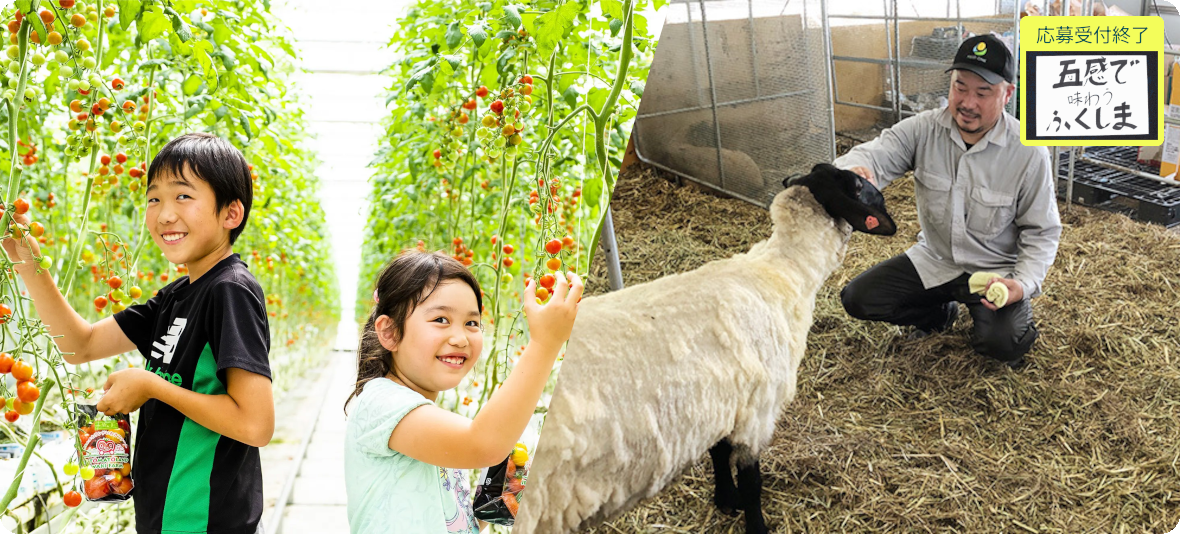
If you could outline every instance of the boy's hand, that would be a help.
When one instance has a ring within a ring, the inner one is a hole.
[[[30,266],[35,266],[36,262],[35,258],[40,256],[39,244],[37,240],[30,235],[26,229],[23,239],[18,240],[13,238],[11,234],[3,239],[2,244],[10,260],[14,262],[24,262],[23,266],[18,264],[17,270],[26,270]],[[27,228],[30,222],[30,218],[28,213],[22,214],[17,214],[13,211],[12,216],[13,221],[23,228]]]
[[[1006,306],[1018,302],[1024,298],[1023,286],[1017,280],[1001,278],[996,277],[991,279],[988,283],[988,288],[997,283],[1007,287],[1008,291],[1008,299],[1004,305]],[[1000,308],[986,298],[982,298],[981,303],[990,310],[996,311]]]
[[[556,281],[552,295],[547,303],[543,305],[536,303],[536,280],[530,280],[523,298],[524,311],[529,324],[530,339],[556,349],[569,338],[577,312],[577,305],[581,298],[584,286],[577,274],[571,272],[568,282],[563,273],[559,271],[554,274]]]
[[[105,394],[97,405],[97,410],[109,416],[118,413],[130,413],[138,409],[148,400],[152,398],[154,389],[164,379],[144,369],[131,368],[112,373],[104,386]]]

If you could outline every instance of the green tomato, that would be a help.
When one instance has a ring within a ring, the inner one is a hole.
[[[510,285],[513,279],[512,275],[510,273],[506,273],[502,275],[502,283],[505,285]]]
[[[513,157],[517,154],[517,150],[516,146],[508,146],[508,147],[504,149],[504,154],[509,157]]]
[[[70,66],[62,65],[58,70],[59,77],[64,78],[70,78],[73,74],[73,70]]]
[[[21,67],[20,63],[14,62],[10,62],[7,68],[8,72],[15,75],[20,73]]]
[[[30,87],[25,90],[24,94],[24,98],[25,102],[30,103],[36,100],[37,94],[35,90]]]
[[[120,289],[116,289],[111,294],[114,299],[119,302],[126,300],[126,294]],[[111,185],[108,181],[108,183],[104,185],[104,191],[108,190]]]
[[[493,146],[486,151],[488,157],[493,158],[498,158],[503,154],[502,149],[496,146]]]
[[[33,55],[31,59],[32,64],[36,66],[40,66],[46,64],[46,57],[42,53],[38,52]]]
[[[451,135],[455,137],[461,137],[463,134],[463,129],[459,127],[455,127],[451,132]]]
[[[80,474],[83,480],[89,480],[94,477],[95,472],[94,468],[89,466],[85,466],[80,468]]]
[[[87,69],[93,69],[96,65],[96,60],[92,57],[87,57],[82,60],[83,67]]]
[[[79,466],[73,462],[69,462],[63,466],[62,470],[65,475],[69,476],[73,476],[79,472]]]
[[[72,91],[79,89],[80,85],[80,80],[74,79],[70,79],[67,83],[68,89]]]
[[[69,55],[65,52],[61,50],[54,51],[54,60],[59,63],[65,63],[69,61]]]
[[[11,101],[15,99],[15,90],[11,89],[9,89],[4,91],[3,96],[5,100]]]
[[[146,126],[145,122],[141,121],[136,121],[132,126],[133,130],[137,133],[142,133],[146,130]]]
[[[11,59],[15,60],[15,59],[19,58],[19,45],[11,45],[7,50],[7,56]]]
[[[95,74],[91,74],[88,80],[91,85],[95,87],[101,86],[103,82],[102,78]]]
[[[148,143],[148,139],[144,136],[139,136],[136,140],[136,144],[141,147],[146,147]]]
[[[80,80],[79,83],[78,88],[82,91],[89,91],[91,87],[91,85],[88,81],[84,80]]]
[[[519,109],[522,115],[526,114],[530,111],[532,106],[529,102],[525,101],[520,104]]]
[[[44,256],[39,263],[39,268],[47,270],[52,266],[52,259],[48,256]]]
[[[19,83],[19,79],[18,79],[14,77],[8,80],[8,85],[11,89],[15,89],[18,87]]]

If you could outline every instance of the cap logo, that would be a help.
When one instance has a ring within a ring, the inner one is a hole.
[[[985,55],[987,51],[985,43],[981,41],[974,47],[973,52],[976,56],[981,56]]]

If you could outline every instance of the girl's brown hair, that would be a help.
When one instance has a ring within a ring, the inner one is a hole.
[[[400,254],[384,267],[376,282],[375,295],[376,302],[361,333],[357,353],[357,378],[354,390],[345,403],[345,413],[352,399],[358,396],[367,382],[388,375],[394,368],[393,353],[381,345],[374,322],[382,315],[391,317],[394,339],[400,340],[404,334],[405,323],[418,305],[424,302],[443,282],[457,280],[470,286],[476,297],[478,307],[482,313],[482,294],[477,281],[470,271],[460,262],[440,252],[431,253],[408,250]]]

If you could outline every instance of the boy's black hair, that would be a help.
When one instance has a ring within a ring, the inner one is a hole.
[[[221,211],[235,200],[241,200],[244,210],[241,224],[230,231],[231,246],[245,227],[252,206],[253,186],[249,165],[240,151],[227,141],[209,133],[196,132],[178,136],[165,145],[154,158],[147,172],[147,183],[149,187],[157,173],[162,172],[179,177],[183,175],[183,170],[187,165],[193,175],[209,184],[213,190],[217,212]]]

